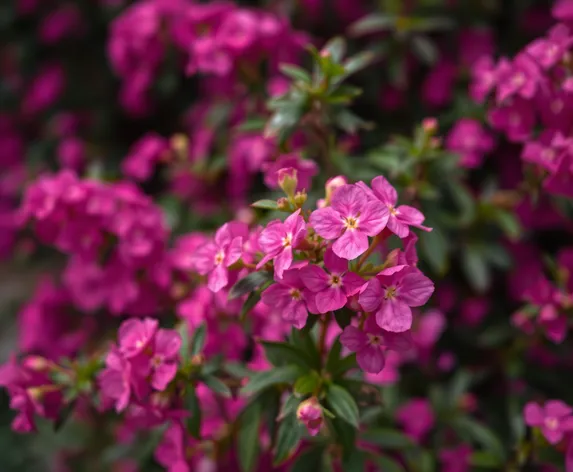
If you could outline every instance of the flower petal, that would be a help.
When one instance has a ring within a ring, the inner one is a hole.
[[[225,264],[227,268],[235,263],[241,258],[242,254],[243,241],[242,237],[235,237],[231,242],[229,246],[226,251],[225,260]]]
[[[411,307],[418,307],[424,305],[428,300],[434,291],[434,284],[429,278],[423,275],[420,271],[413,269],[412,271],[403,277],[400,285],[399,298]]]
[[[326,239],[335,239],[339,237],[344,228],[343,220],[339,213],[330,207],[319,209],[313,212],[310,217],[310,222],[318,235]]]
[[[385,364],[385,359],[383,351],[377,347],[369,346],[357,352],[356,360],[358,364],[362,370],[368,373],[376,374],[380,373],[383,369]]]
[[[331,206],[335,210],[343,217],[355,217],[360,213],[365,202],[369,200],[364,191],[355,185],[344,185],[337,190],[332,198]]]
[[[328,288],[328,276],[325,271],[321,268],[315,265],[310,265],[301,269],[300,270],[300,276],[301,280],[305,287],[314,292],[319,292]]]
[[[354,231],[346,230],[342,236],[335,241],[332,247],[335,254],[340,257],[349,260],[353,260],[365,252],[368,248],[368,238],[366,234],[360,231]]]
[[[154,354],[160,354],[166,358],[171,359],[176,357],[181,347],[182,340],[178,332],[174,330],[160,329],[156,332]]]
[[[403,332],[409,330],[412,324],[412,313],[410,307],[398,299],[391,299],[385,300],[376,315],[376,319],[378,326],[387,331],[394,332]]]
[[[337,310],[341,308],[346,304],[347,300],[346,296],[341,288],[330,287],[318,293],[315,298],[316,307],[321,314]]]
[[[214,270],[210,272],[208,279],[208,287],[212,292],[216,293],[228,285],[228,278],[227,269],[221,265],[217,265]]]
[[[364,348],[368,345],[368,338],[366,334],[361,330],[354,326],[348,325],[344,330],[339,339],[341,344],[345,347],[351,351],[356,352]]]
[[[289,269],[292,263],[293,259],[293,255],[292,246],[287,246],[277,256],[274,261],[274,267],[275,275],[280,279],[282,279],[283,272],[288,269]]]
[[[398,195],[396,189],[391,185],[387,179],[382,176],[379,176],[374,178],[371,182],[371,186],[375,194],[384,204],[394,206],[396,205],[398,199]]]
[[[334,273],[341,274],[348,270],[348,260],[342,258],[338,256],[333,252],[332,248],[329,247],[324,254],[324,264],[326,268],[330,273]]]
[[[360,230],[370,236],[375,236],[381,232],[386,226],[388,222],[390,213],[387,207],[380,202],[376,201],[366,203],[363,207],[360,215],[359,226]]]
[[[378,278],[373,278],[367,283],[366,287],[359,296],[359,302],[363,309],[367,312],[371,312],[375,311],[379,307],[383,300],[383,291],[382,287]]]
[[[524,411],[524,415],[525,423],[529,426],[538,426],[544,423],[545,413],[542,407],[538,403],[530,402],[525,405]]]

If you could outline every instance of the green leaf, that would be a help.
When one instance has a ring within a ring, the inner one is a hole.
[[[359,410],[355,400],[354,399],[347,390],[335,384],[333,384],[328,387],[326,398],[331,410],[336,414],[338,418],[344,419],[348,423],[358,429],[359,423]]]
[[[254,291],[250,293],[242,307],[240,313],[239,318],[242,322],[246,319],[246,317],[259,302],[261,299],[261,291]]]
[[[421,35],[416,35],[412,37],[411,42],[413,51],[418,57],[422,61],[429,65],[435,64],[437,60],[439,55],[439,51],[436,46],[428,37]]]
[[[307,84],[311,82],[311,78],[308,72],[300,67],[292,64],[280,64],[279,68],[282,73],[286,75],[292,79],[297,81],[301,81]]]
[[[365,51],[351,57],[344,61],[343,65],[345,70],[345,76],[348,76],[357,72],[367,67],[373,63],[378,57],[374,52],[370,51]]]
[[[223,366],[223,370],[230,375],[237,378],[241,378],[250,377],[254,372],[250,370],[243,365],[243,363],[227,362]]]
[[[415,445],[409,437],[402,433],[396,430],[387,428],[375,428],[377,429],[372,429],[365,432],[361,435],[361,439],[367,442],[380,446],[385,449],[394,450],[403,450],[415,447]]]
[[[241,394],[246,395],[256,393],[265,389],[271,386],[284,383],[289,384],[294,382],[298,378],[301,373],[300,367],[293,365],[288,365],[286,366],[278,367],[268,371],[258,372],[253,375],[247,385],[241,389]]]
[[[292,457],[296,452],[303,435],[303,426],[299,424],[295,414],[291,414],[282,421],[278,429],[276,444],[274,451],[274,459],[273,463],[275,466],[279,466]]]
[[[450,384],[449,393],[449,403],[453,405],[457,404],[461,396],[467,391],[471,384],[472,378],[470,374],[465,370],[459,370],[455,375],[452,380]]]
[[[405,450],[405,458],[410,470],[414,470],[417,472],[433,472],[435,468],[434,458],[430,452],[419,448]]]
[[[505,458],[505,450],[499,438],[495,434],[495,433],[480,423],[469,417],[459,417],[452,422],[452,426],[458,433],[461,437],[469,441],[472,440],[478,443],[497,458],[503,461]]]
[[[264,129],[266,123],[266,119],[260,118],[253,118],[247,120],[243,122],[234,129],[245,132],[254,131],[260,131]]]
[[[72,414],[75,408],[77,400],[77,397],[72,399],[61,409],[55,422],[54,423],[54,431],[59,432],[66,423]]]
[[[278,204],[275,200],[265,199],[254,202],[250,205],[251,207],[259,209],[272,210],[277,210],[279,209]]]
[[[494,218],[501,229],[509,239],[514,241],[519,239],[523,231],[522,227],[517,216],[507,211],[501,210],[497,210],[494,214]]]
[[[363,472],[366,468],[366,452],[356,449],[355,448],[342,462],[342,470],[345,472]]]
[[[448,259],[448,245],[443,235],[439,229],[434,227],[431,232],[424,232],[420,237],[421,250],[422,250],[424,258],[423,260],[428,262],[431,267],[437,274],[442,275],[447,271]]]
[[[189,327],[187,322],[183,321],[179,326],[177,330],[181,338],[181,346],[179,352],[180,356],[183,361],[187,361],[189,359],[190,347]]]
[[[327,42],[322,51],[329,51],[330,55],[334,62],[339,63],[341,62],[345,54],[346,50],[346,43],[343,37],[335,37]]]
[[[350,325],[353,314],[351,310],[344,308],[343,309],[335,311],[334,314],[337,323],[341,329],[343,329]]]
[[[484,468],[490,468],[499,470],[503,467],[503,462],[497,457],[487,452],[477,451],[473,452],[470,458],[470,463],[472,466]]]
[[[340,128],[345,131],[349,134],[354,134],[360,129],[371,129],[372,125],[361,118],[347,109],[344,108],[334,113],[333,122]]]
[[[331,347],[330,351],[329,351],[326,363],[326,368],[327,372],[331,372],[337,368],[340,360],[340,356],[342,348],[340,341],[338,336],[337,338]]]
[[[319,375],[316,371],[313,371],[301,377],[295,382],[294,388],[294,392],[299,395],[303,396],[312,393],[316,391],[320,385],[321,379]]]
[[[232,398],[232,393],[228,386],[218,378],[214,376],[207,376],[201,379],[209,389],[214,392],[226,398]]]
[[[293,394],[289,394],[285,400],[282,405],[278,416],[277,421],[281,421],[283,419],[287,416],[294,413],[302,401]]]
[[[377,32],[386,31],[393,29],[397,21],[397,17],[392,15],[386,15],[375,13],[366,16],[357,21],[350,26],[348,31],[350,35],[355,36],[355,37]]]
[[[276,366],[280,366],[288,364],[295,364],[307,368],[311,366],[312,362],[307,354],[298,347],[288,343],[262,341],[261,344],[265,352],[265,354],[270,363]]]
[[[482,292],[486,291],[490,284],[491,274],[486,259],[478,248],[469,245],[462,253],[462,261],[461,259],[462,268],[472,288],[478,292]]]
[[[357,429],[349,427],[347,422],[339,418],[329,419],[327,417],[327,423],[329,424],[330,428],[335,434],[337,439],[337,443],[341,445],[343,449],[343,457],[347,457],[351,454],[355,447]]]
[[[240,427],[237,438],[237,451],[240,465],[243,472],[250,472],[257,469],[259,446],[259,433],[262,417],[262,409],[259,401],[256,399],[246,407],[240,414]]]
[[[323,461],[323,457],[324,447],[318,446],[306,451],[299,456],[295,461],[290,469],[290,472],[319,472],[321,469]]]
[[[390,458],[386,456],[379,456],[372,453],[370,456],[370,461],[377,465],[381,472],[405,472],[404,468],[399,462],[394,459]]]
[[[253,291],[265,283],[272,280],[272,273],[265,271],[260,271],[256,272],[253,272],[236,282],[231,289],[228,296],[229,300],[235,299],[242,296],[247,294]]]
[[[295,103],[288,106],[283,106],[273,114],[267,123],[264,133],[265,137],[270,137],[277,136],[283,140],[293,131],[295,126],[303,115],[304,113],[304,107],[300,104]]]
[[[186,419],[186,428],[189,433],[195,438],[199,438],[200,433],[201,419],[201,410],[198,398],[197,397],[195,389],[193,386],[189,385],[186,390],[184,400],[184,409],[188,411],[191,414]]]
[[[206,323],[201,323],[196,329],[193,333],[190,343],[190,351],[191,357],[196,355],[200,353],[204,346],[206,339]]]
[[[303,352],[308,360],[310,366],[315,369],[320,369],[321,365],[321,359],[316,344],[313,339],[309,330],[304,329],[300,330],[293,328],[290,337],[292,344],[298,348],[302,352]]]
[[[356,355],[357,354],[353,353],[341,359],[337,364],[333,366],[332,370],[330,371],[334,378],[339,377],[344,375],[348,371],[352,369],[357,368]]]

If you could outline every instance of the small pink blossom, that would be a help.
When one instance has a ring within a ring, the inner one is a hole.
[[[366,312],[376,312],[376,320],[379,327],[392,332],[403,332],[409,330],[412,324],[412,314],[411,307],[422,306],[427,302],[434,290],[434,284],[417,269],[407,266],[396,266],[383,271],[376,277],[370,280],[359,296],[359,303]]]
[[[409,333],[394,333],[381,329],[376,323],[375,318],[371,316],[366,320],[363,331],[352,325],[346,327],[340,337],[341,344],[349,350],[357,353],[356,360],[361,369],[365,372],[373,374],[377,374],[381,372],[385,365],[385,349],[401,352],[409,350],[412,346],[412,341]]]
[[[387,225],[388,229],[401,238],[407,237],[410,232],[409,226],[428,231],[432,229],[422,225],[425,218],[423,214],[415,208],[407,205],[396,206],[398,198],[397,190],[382,176],[378,176],[373,179],[371,183],[372,190],[363,182],[356,184],[365,191],[370,200],[381,202],[388,210],[388,216]]]
[[[151,384],[156,390],[163,391],[175,376],[177,369],[177,360],[182,341],[180,336],[175,330],[159,329],[155,336],[153,346],[153,353],[151,359],[151,365],[152,371]]]
[[[295,154],[287,154],[279,157],[275,162],[267,163],[263,166],[265,184],[271,189],[275,189],[279,187],[278,176],[279,171],[284,168],[292,168],[296,170],[298,180],[296,190],[299,191],[306,190],[307,192],[311,190],[311,185],[312,179],[318,172],[318,167],[314,161],[301,158]]]
[[[573,417],[572,415],[573,409],[560,400],[549,400],[543,407],[536,403],[532,402],[527,403],[524,410],[524,415],[525,423],[529,426],[540,428],[542,433],[549,443],[556,444],[561,441],[566,433],[573,430]]]
[[[494,141],[492,137],[481,125],[477,120],[467,118],[463,118],[456,123],[446,138],[446,148],[452,151],[457,152],[461,155],[460,165],[464,167],[471,168],[479,167],[483,161],[484,155],[491,151],[494,146]]]
[[[293,262],[293,252],[304,239],[306,235],[306,225],[303,218],[300,215],[300,210],[298,210],[289,216],[284,222],[277,220],[270,222],[261,233],[258,241],[261,248],[265,255],[262,260],[258,263],[257,268],[260,268],[271,260],[274,260],[274,268],[276,276],[280,279],[283,275],[284,271],[290,268]]]
[[[352,260],[364,253],[369,248],[368,237],[373,237],[380,233],[387,224],[389,215],[388,209],[379,202],[370,200],[364,190],[355,185],[345,185],[337,190],[332,198],[331,206],[316,210],[311,214],[310,221],[318,235],[329,240],[335,240],[332,249],[336,255],[344,259]]]
[[[197,250],[194,259],[195,265],[199,274],[204,275],[208,275],[208,288],[214,292],[217,292],[227,286],[229,282],[229,277],[228,268],[241,259],[244,239],[248,236],[248,229],[246,225],[242,223],[234,222],[223,225],[216,233],[213,241],[209,242]]]
[[[318,401],[315,397],[311,397],[300,404],[297,409],[297,419],[305,425],[310,435],[315,436],[319,433],[323,422],[323,416],[322,409]]]
[[[136,356],[143,352],[150,344],[156,333],[158,328],[158,324],[157,320],[149,318],[141,320],[133,318],[126,321],[121,325],[118,332],[119,348],[119,352],[128,359]]]
[[[348,261],[339,257],[329,247],[324,255],[324,265],[326,270],[316,265],[309,265],[300,269],[300,277],[307,289],[314,293],[314,303],[319,313],[325,313],[340,309],[346,305],[348,298],[357,293],[365,282],[362,278],[348,270]]]
[[[435,423],[435,417],[430,403],[427,399],[417,398],[409,401],[400,407],[396,413],[396,419],[403,427],[405,432],[420,443],[433,427]]]

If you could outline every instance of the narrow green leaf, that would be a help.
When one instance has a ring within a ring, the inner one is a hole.
[[[481,451],[473,452],[470,458],[470,463],[472,466],[484,468],[490,468],[498,470],[502,468],[503,464],[498,457],[487,452]]]
[[[57,418],[54,424],[54,431],[59,432],[69,419],[74,411],[77,401],[77,397],[70,400],[63,408],[59,413]]]
[[[357,72],[367,67],[373,63],[378,57],[374,52],[370,51],[365,51],[351,57],[346,60],[343,64],[345,71],[345,75],[348,76]]]
[[[300,67],[293,64],[280,64],[279,67],[280,71],[292,79],[297,81],[301,81],[307,84],[311,82],[311,78],[308,72]]]
[[[349,427],[347,422],[345,420],[338,418],[332,419],[327,419],[327,423],[329,424],[331,430],[335,432],[337,443],[341,445],[343,449],[343,459],[349,456],[355,448],[357,430],[353,427]]]
[[[297,346],[287,343],[263,341],[260,343],[264,350],[266,356],[270,363],[276,366],[280,366],[288,364],[294,364],[306,368],[310,367],[313,364],[308,355]]]
[[[273,463],[275,466],[279,466],[292,457],[296,452],[303,435],[303,426],[299,424],[296,415],[292,414],[283,419],[283,420],[279,426],[277,434],[277,438],[274,453],[274,459]]]
[[[448,246],[447,242],[439,228],[435,228],[430,232],[424,232],[420,237],[420,242],[424,257],[424,260],[428,262],[433,270],[438,274],[443,275],[447,271],[448,257]]]
[[[243,305],[240,312],[239,319],[243,322],[247,316],[252,310],[258,304],[261,299],[261,291],[257,290],[250,293]]]
[[[386,15],[375,13],[361,18],[350,26],[348,31],[350,35],[355,36],[355,37],[377,32],[386,31],[394,28],[398,17],[391,15]]]
[[[229,300],[235,299],[242,296],[247,294],[253,291],[265,283],[272,280],[272,273],[265,271],[257,271],[259,272],[254,272],[244,277],[235,283],[231,289],[228,296]]]
[[[339,340],[339,336],[332,345],[327,357],[326,366],[326,370],[331,373],[337,369],[340,360],[340,356],[342,348],[342,346]]]
[[[353,353],[341,359],[333,368],[331,371],[330,371],[334,378],[343,376],[346,372],[352,369],[357,368],[356,355],[357,354]]]
[[[190,355],[194,356],[198,354],[202,351],[206,340],[206,324],[202,323],[193,333],[191,338],[190,345]]]
[[[228,386],[218,378],[214,376],[210,375],[201,379],[209,389],[214,392],[226,398],[232,398],[232,393]]]
[[[335,37],[327,42],[322,51],[328,51],[334,62],[339,63],[341,62],[346,52],[346,43],[343,37]]]
[[[240,427],[237,439],[237,450],[240,467],[243,472],[250,472],[257,469],[259,446],[259,433],[262,416],[262,407],[257,399],[247,406],[241,413],[239,418],[240,422]]]
[[[484,292],[489,287],[491,280],[491,276],[487,261],[478,248],[469,246],[462,253],[462,268],[471,286],[478,292]]]
[[[323,459],[324,447],[318,446],[306,451],[299,456],[295,461],[290,469],[290,472],[320,472],[323,463]]]
[[[243,122],[234,129],[245,132],[254,131],[260,131],[264,129],[267,120],[260,118],[253,118],[247,120]]]
[[[278,416],[277,421],[281,421],[283,419],[287,416],[294,413],[298,407],[301,402],[302,401],[293,394],[289,394],[285,400],[282,405]]]
[[[452,423],[453,428],[464,438],[467,440],[472,440],[478,443],[493,455],[501,460],[505,460],[505,450],[499,438],[491,430],[475,420],[469,417],[460,417],[455,419]]]
[[[411,439],[403,433],[393,429],[387,428],[374,428],[376,429],[368,430],[361,435],[361,439],[367,442],[380,446],[384,449],[395,450],[402,450],[411,448],[416,446]]]
[[[230,375],[237,378],[241,378],[250,377],[254,372],[245,367],[242,363],[226,362],[223,366],[223,370]]]
[[[291,384],[298,378],[301,373],[300,367],[293,365],[284,366],[275,368],[270,371],[256,372],[250,379],[249,383],[241,389],[241,395],[247,395],[259,392],[271,386],[283,383]]]
[[[185,393],[184,402],[184,408],[188,411],[190,415],[186,419],[186,426],[187,430],[193,437],[198,438],[200,434],[201,418],[201,410],[198,398],[197,397],[195,389],[193,386],[188,386]]]
[[[267,199],[263,199],[255,202],[251,204],[251,207],[259,209],[272,210],[277,210],[279,209],[278,204],[276,201]]]
[[[437,60],[439,55],[439,51],[435,44],[428,37],[421,35],[416,35],[411,38],[413,52],[424,62],[429,65],[435,64]]]
[[[460,398],[468,389],[471,383],[472,379],[471,375],[466,370],[459,370],[455,375],[452,380],[450,384],[449,393],[449,403],[452,405],[456,405]]]
[[[329,405],[338,418],[342,418],[357,429],[359,425],[359,410],[355,400],[354,399],[347,390],[335,384],[331,384],[328,389],[326,398]]]
[[[317,346],[313,339],[310,331],[305,329],[303,330],[292,328],[290,337],[292,344],[305,354],[310,366],[316,369],[320,369],[321,365],[321,361]]]
[[[177,330],[181,338],[181,346],[179,352],[181,358],[184,362],[188,360],[190,352],[190,344],[189,327],[187,322],[183,321],[179,326]]]
[[[366,452],[356,449],[355,449],[345,457],[342,462],[342,469],[346,472],[364,472],[366,469]]]
[[[399,462],[394,459],[390,458],[386,456],[379,456],[371,453],[370,457],[370,461],[377,465],[381,472],[405,472],[404,468]]]
[[[301,377],[295,382],[294,387],[294,392],[299,395],[303,396],[312,393],[316,391],[320,385],[321,379],[319,375],[316,371],[313,371]]]

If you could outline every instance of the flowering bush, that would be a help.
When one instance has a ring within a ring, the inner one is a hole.
[[[2,110],[0,120],[0,257],[10,276],[25,274],[17,284],[30,289],[3,324],[18,335],[5,337],[0,380],[4,426],[1,471],[185,472],[328,471],[368,472],[573,471],[573,390],[563,378],[570,373],[573,263],[573,0],[542,2],[381,1],[242,2],[177,0],[19,1],[0,9],[7,39],[0,48]]]

